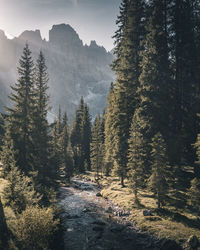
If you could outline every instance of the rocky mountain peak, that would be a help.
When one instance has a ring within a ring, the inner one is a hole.
[[[3,38],[4,40],[7,39],[7,38],[4,31],[2,30],[0,30],[0,37],[1,41]]]
[[[19,37],[19,39],[26,41],[37,42],[41,42],[42,40],[42,39],[41,35],[40,30],[30,31],[27,30],[23,32]]]
[[[80,40],[79,36],[73,28],[68,24],[60,24],[56,25],[53,25],[52,29],[49,32],[49,42],[54,45],[62,45],[66,47],[67,46],[81,46],[83,45],[81,40]]]

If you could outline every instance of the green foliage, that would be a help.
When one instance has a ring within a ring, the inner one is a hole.
[[[27,44],[26,44],[19,62],[18,72],[19,76],[18,81],[12,89],[12,93],[9,97],[13,104],[13,108],[7,108],[8,114],[8,122],[10,127],[11,137],[14,143],[14,147],[18,152],[17,163],[21,170],[27,173],[32,170],[32,120],[34,109],[35,97],[33,76],[34,72],[34,66],[33,61],[31,56],[31,52]]]
[[[99,177],[100,172],[102,176],[103,164],[104,164],[103,160],[104,150],[103,138],[102,121],[100,115],[98,115],[95,120],[92,130],[91,150],[91,156],[90,154],[91,160],[92,169],[95,171],[97,180]]]
[[[59,220],[55,220],[53,210],[50,208],[40,208],[36,206],[29,206],[28,208],[19,215],[17,217],[15,221],[12,226],[12,232],[16,239],[19,249],[34,250],[45,249],[50,249],[50,242],[51,244],[53,234],[56,232],[59,222]]]
[[[5,125],[4,122],[5,124],[3,116],[0,112],[0,149],[1,149],[3,142],[3,138],[5,133],[5,129],[4,128]]]
[[[74,159],[74,163],[76,170],[76,171],[81,173],[85,171],[84,167],[84,163],[86,160],[88,169],[90,169],[90,150],[91,130],[91,121],[88,108],[86,104],[84,102],[83,98],[81,98],[80,103],[76,111],[75,116],[73,123],[70,140],[73,152]]]
[[[104,146],[105,144],[105,155],[104,159],[105,163],[105,172],[107,176],[110,174],[111,170],[113,167],[113,143],[114,135],[113,122],[114,116],[113,111],[114,107],[113,102],[114,104],[114,85],[115,84],[111,83],[110,91],[108,96],[107,99],[107,107],[105,113],[105,123],[104,127],[105,139]]]
[[[5,249],[7,244],[8,238],[8,230],[5,217],[4,210],[1,202],[1,198],[0,200],[0,249]]]
[[[157,197],[158,207],[159,209],[161,204],[164,204],[168,189],[167,180],[167,164],[166,147],[165,143],[161,134],[157,133],[152,140],[152,150],[151,155],[152,153],[152,174],[149,180],[149,185],[152,190],[156,196]]]
[[[189,190],[189,204],[199,212],[200,212],[200,179],[198,178],[194,178],[191,182],[191,186]]]
[[[130,132],[129,146],[128,163],[128,175],[129,183],[130,187],[134,190],[135,198],[135,202],[137,203],[138,202],[138,198],[137,193],[138,193],[138,189],[144,186],[145,176],[146,169],[145,168],[146,159],[147,155],[145,150],[146,148],[146,142],[143,136],[140,131],[140,129],[137,118],[135,115],[133,118],[131,127]]]
[[[63,117],[62,128],[62,132],[61,132],[58,144],[60,149],[61,164],[60,171],[61,169],[61,174],[65,180],[69,182],[71,175],[72,177],[73,171],[73,155],[70,143],[70,131],[69,129],[67,116],[66,111]]]
[[[13,140],[11,138],[9,128],[7,127],[5,136],[3,140],[2,152],[1,150],[0,155],[0,157],[2,165],[1,177],[7,179],[7,176],[13,167],[17,165],[16,164],[15,158],[16,152],[14,150]]]
[[[30,178],[26,176],[23,175],[14,164],[10,166],[12,167],[11,168],[6,178],[8,181],[8,183],[4,189],[3,194],[4,201],[6,206],[10,206],[13,210],[15,213],[19,213],[26,209],[27,206],[32,205],[38,204],[41,198],[35,191],[33,185]]]
[[[40,52],[36,65],[35,69],[34,80],[35,85],[34,108],[34,114],[32,118],[33,120],[32,124],[33,150],[32,154],[33,160],[33,170],[37,172],[37,181],[39,184],[48,185],[49,179],[53,179],[53,176],[50,176],[51,171],[49,171],[48,161],[49,155],[49,141],[50,139],[48,133],[49,128],[47,118],[47,112],[49,108],[48,105],[49,95],[48,97],[47,92],[48,87],[47,85],[48,79],[47,68],[45,64],[45,60],[44,56],[42,52]]]

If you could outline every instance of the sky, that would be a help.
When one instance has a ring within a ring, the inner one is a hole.
[[[43,38],[49,39],[48,32],[51,28],[53,24],[58,24],[63,23],[70,24],[77,32],[83,42],[89,44],[91,40],[96,40],[98,44],[104,46],[107,50],[111,50],[113,47],[113,39],[111,38],[114,34],[116,27],[115,21],[119,12],[119,7],[121,0],[0,0],[0,29],[4,30],[9,37],[9,38],[18,36],[25,30],[31,30],[40,29]]]

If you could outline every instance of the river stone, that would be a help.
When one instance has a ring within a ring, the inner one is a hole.
[[[113,211],[111,207],[108,207],[106,211],[108,213],[112,213],[112,211]]]
[[[187,241],[187,245],[193,249],[196,249],[197,248],[199,244],[199,240],[198,239],[195,235],[191,235],[188,239]]]
[[[86,208],[85,208],[81,211],[84,213],[90,212],[90,209]]]

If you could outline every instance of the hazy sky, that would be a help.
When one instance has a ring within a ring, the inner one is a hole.
[[[99,45],[103,45],[108,50],[113,49],[113,41],[111,37],[116,29],[115,21],[119,11],[119,7],[121,0],[0,0],[0,29],[2,29],[12,36],[17,36],[25,30],[31,30],[40,29],[42,36],[48,40],[48,31],[52,26],[53,24],[66,23],[71,25],[77,32],[84,43],[88,43],[92,40],[96,40]]]

